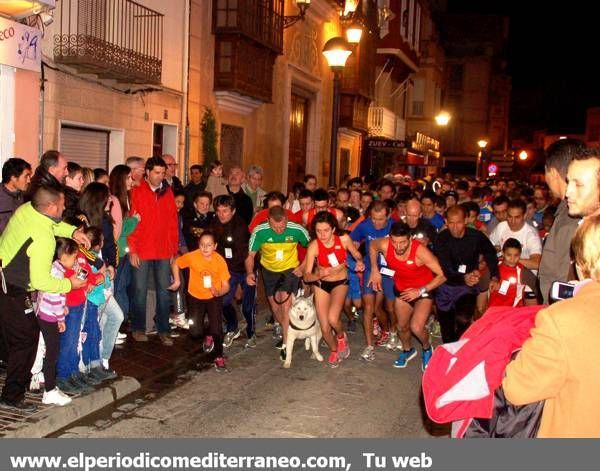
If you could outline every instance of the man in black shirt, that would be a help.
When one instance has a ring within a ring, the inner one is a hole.
[[[186,196],[186,209],[191,212],[193,209],[193,203],[197,194],[205,190],[206,185],[203,179],[203,174],[202,165],[195,164],[190,167],[189,176],[190,174],[190,182],[184,187],[184,191]]]
[[[457,341],[471,323],[475,311],[479,280],[481,275],[478,268],[480,255],[484,257],[490,272],[490,279],[489,290],[493,291],[498,289],[498,262],[495,249],[489,240],[482,232],[466,227],[465,219],[466,215],[464,209],[460,206],[453,206],[447,212],[447,224],[448,228],[439,234],[434,244],[434,251],[447,279],[446,283],[439,287],[436,293],[436,304],[438,308],[438,318],[444,343]]]
[[[223,298],[223,310],[227,326],[227,332],[224,339],[224,347],[230,347],[233,341],[240,336],[237,315],[234,305],[234,296],[239,285],[242,290],[242,312],[247,323],[246,329],[247,337],[246,347],[252,348],[256,346],[255,326],[256,308],[256,286],[249,286],[246,282],[246,272],[244,263],[248,253],[248,246],[250,235],[247,224],[237,215],[234,197],[230,195],[220,195],[213,200],[216,216],[209,228],[214,233],[217,246],[217,251],[226,261],[230,275],[230,290]]]
[[[241,167],[235,166],[230,169],[228,177],[228,184],[226,187],[229,195],[233,196],[235,202],[236,214],[242,218],[245,222],[249,226],[254,214],[254,210],[252,200],[242,189],[242,184],[244,177],[244,173]]]

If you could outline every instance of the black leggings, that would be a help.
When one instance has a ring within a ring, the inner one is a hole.
[[[443,343],[456,342],[471,324],[473,319],[476,303],[477,296],[473,294],[465,294],[456,301],[453,309],[446,311],[438,310],[438,319],[442,336]]]
[[[193,338],[202,338],[208,335],[213,336],[214,348],[213,352],[215,357],[223,357],[223,306],[221,297],[204,300],[200,300],[188,294],[188,316],[194,322],[190,327],[190,333]],[[206,333],[204,328],[205,316],[208,316],[208,328]]]
[[[45,343],[45,350],[46,348],[43,364],[43,370],[45,390],[50,391],[56,387],[56,367],[59,351],[60,335],[58,331],[58,324],[55,322],[48,322],[39,318],[38,319],[38,324]]]

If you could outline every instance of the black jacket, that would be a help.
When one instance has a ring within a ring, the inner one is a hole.
[[[18,191],[13,193],[7,190],[4,184],[0,184],[0,235],[3,232],[10,218],[17,208],[21,205],[23,201],[23,197],[22,193]]]

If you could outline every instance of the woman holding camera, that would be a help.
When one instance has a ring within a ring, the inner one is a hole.
[[[600,409],[597,403],[600,392],[600,364],[590,345],[590,340],[600,337],[600,319],[597,308],[600,302],[600,215],[585,218],[576,233],[572,243],[575,260],[580,277],[585,280],[576,287],[574,297],[554,304],[538,313],[535,326],[516,359],[508,365],[503,385],[506,398],[516,406],[545,400],[538,437],[600,437]]]

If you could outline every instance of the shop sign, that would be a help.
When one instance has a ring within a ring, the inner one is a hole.
[[[406,145],[405,141],[401,140],[374,139],[368,139],[367,142],[368,148],[375,149],[405,149]]]
[[[42,43],[41,31],[37,29],[0,17],[0,64],[22,69],[30,70],[39,72],[41,65]]]

